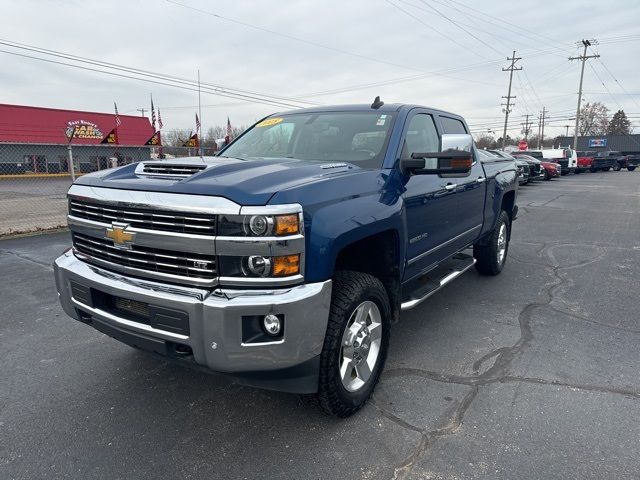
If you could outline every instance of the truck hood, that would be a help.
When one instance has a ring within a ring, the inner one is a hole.
[[[216,196],[224,197],[241,205],[265,205],[273,195],[280,191],[285,190],[308,183],[323,181],[335,176],[356,175],[365,171],[354,164],[299,160],[288,158],[274,158],[251,160],[223,157],[200,157],[176,160],[147,161],[84,175],[77,180],[76,184],[107,188]],[[201,170],[191,175],[179,176],[162,175],[144,172],[145,167],[176,166],[180,167],[198,165]]]

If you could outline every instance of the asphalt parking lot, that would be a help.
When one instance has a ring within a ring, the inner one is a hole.
[[[2,273],[0,327],[0,479],[66,478],[210,478],[241,479],[271,478],[446,479],[473,478],[533,479],[640,478],[640,308],[640,171],[573,175],[520,188],[520,215],[514,226],[507,265],[500,276],[486,279],[471,271],[413,311],[405,313],[392,331],[391,349],[385,372],[372,400],[362,411],[345,421],[326,417],[295,396],[241,387],[219,377],[186,370],[136,351],[66,317],[57,302],[50,262],[70,244],[66,232],[0,241],[0,269]]]

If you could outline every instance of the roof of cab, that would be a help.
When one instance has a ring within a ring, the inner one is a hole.
[[[336,112],[362,112],[366,111],[377,112],[397,112],[404,109],[409,110],[415,108],[422,108],[442,114],[458,118],[462,118],[460,115],[425,106],[410,104],[403,104],[395,103],[393,104],[385,104],[376,109],[372,109],[371,104],[357,104],[335,105],[331,105],[311,107],[279,112],[276,115],[302,114],[309,113]]]

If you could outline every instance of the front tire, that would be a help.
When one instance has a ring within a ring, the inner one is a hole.
[[[499,218],[486,244],[478,245],[474,245],[473,250],[473,254],[476,261],[475,267],[480,274],[493,276],[498,275],[502,270],[506,261],[510,234],[510,221],[507,212],[501,211]]]
[[[616,172],[621,170],[621,166],[618,164],[617,164],[613,166],[613,171],[617,171]]]
[[[630,167],[627,167],[627,170],[630,172],[634,171],[636,167],[634,166]]]
[[[370,397],[379,379],[387,354],[390,333],[391,309],[388,295],[381,281],[373,276],[365,273],[343,270],[336,273],[334,280],[328,325],[320,360],[319,381],[317,399],[319,405],[326,413],[339,417],[348,417],[360,409]]]
[[[551,177],[550,176],[549,172],[546,170],[545,169],[544,179],[545,181],[549,181]]]

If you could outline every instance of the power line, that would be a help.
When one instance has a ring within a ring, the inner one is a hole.
[[[0,39],[0,44],[21,50],[25,50],[77,62],[134,74],[191,86],[197,86],[197,82],[186,78],[163,74],[146,70],[79,56],[32,45],[24,44],[4,39]],[[294,101],[297,103],[311,103],[285,97],[282,97],[227,87],[222,85],[207,83],[203,83],[203,85],[216,89],[224,93],[238,97],[258,98],[274,100],[284,106],[293,106],[293,103],[285,103],[280,101]]]
[[[385,0],[388,4],[394,7],[416,21],[422,25],[435,32],[459,46],[463,48],[466,52],[470,50],[467,46],[459,42],[455,39],[449,36],[438,30],[430,24],[425,22],[420,18],[414,15],[410,12],[396,4],[393,3],[389,0]],[[476,55],[482,56],[480,55],[476,53]]]
[[[626,90],[612,73],[609,69],[599,57],[598,61],[604,68],[619,87],[626,95],[630,95],[631,96],[631,100],[640,108],[640,103],[637,102],[633,95],[627,92]]]
[[[604,82],[591,63],[588,63],[589,66],[598,80],[604,88],[605,89],[607,93],[618,106],[623,111],[623,107],[613,95]]]
[[[454,3],[459,5],[468,11],[472,11],[484,17],[489,18],[495,20],[500,23],[503,28],[507,28],[504,26],[507,25],[513,20],[508,20],[487,14],[468,5],[462,2],[455,0],[449,0],[450,3]],[[550,44],[557,45],[560,43],[558,40],[542,35],[534,31],[518,26],[518,31],[514,31],[517,33],[522,34],[522,32],[526,32],[544,40],[545,42]]]
[[[484,22],[490,25],[496,26],[508,32],[515,33],[518,37],[527,37],[537,43],[541,41],[526,33],[528,30],[518,27],[518,29],[508,27],[508,22],[504,20],[482,13],[482,15],[491,19],[496,19],[499,21],[488,20],[480,18],[478,15],[472,17],[469,13],[472,7],[465,7],[463,10],[455,6],[453,1],[449,0],[448,4],[438,0],[431,0],[438,4],[452,9],[460,13],[475,22],[480,21]],[[516,42],[525,45],[530,46],[529,44],[510,38],[496,36],[495,33],[485,30],[481,30],[485,33],[495,38],[502,38],[507,40],[510,42]],[[559,42],[553,41],[550,42],[554,45],[553,49],[559,52],[545,52],[564,57],[565,52],[562,48],[554,46]],[[465,25],[473,28],[480,29],[476,24],[472,25]],[[544,51],[534,47],[529,47],[535,51]],[[454,3],[462,5],[459,1]]]
[[[207,15],[232,23],[291,40],[308,45],[327,50],[357,58],[410,70],[420,71],[420,69],[415,67],[396,63],[348,51],[309,40],[266,28],[228,17],[209,11],[188,5],[172,0],[164,0],[168,3]]]
[[[499,55],[503,52],[498,50],[459,24],[441,12],[435,7],[428,3],[424,0],[419,0],[424,4],[430,9],[434,11],[438,15],[444,18],[455,26],[459,29],[466,33],[470,36],[489,48],[494,51]]]

